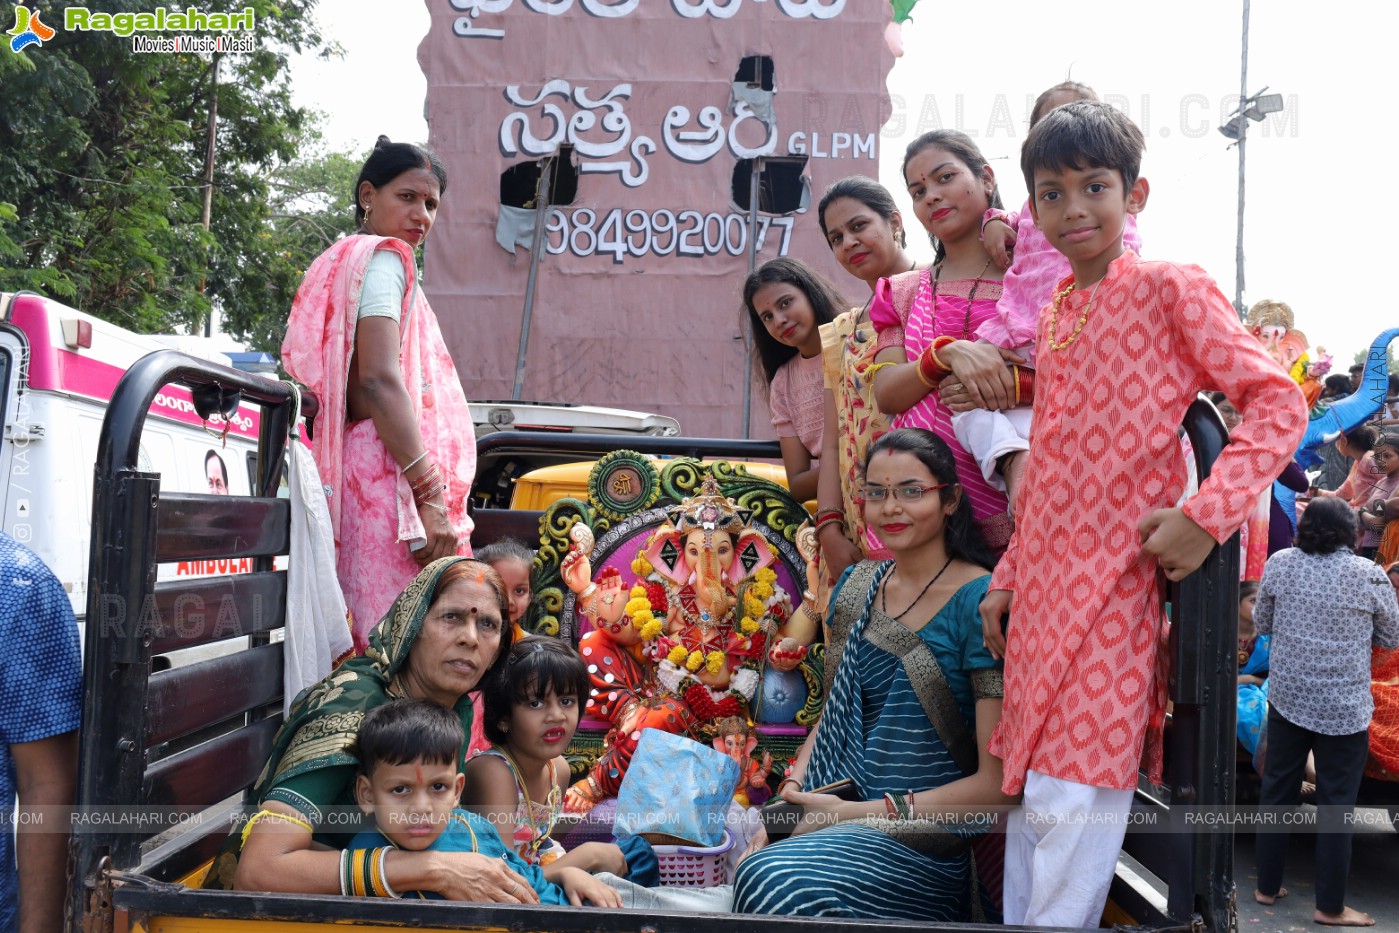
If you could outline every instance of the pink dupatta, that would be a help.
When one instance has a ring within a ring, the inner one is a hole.
[[[315,393],[321,406],[311,447],[326,490],[336,544],[339,578],[351,613],[356,647],[362,651],[369,631],[419,570],[406,543],[425,536],[409,486],[369,420],[347,424],[347,382],[354,349],[359,301],[369,261],[376,250],[393,250],[403,261],[406,285],[401,315],[400,368],[426,450],[443,473],[449,517],[459,537],[458,554],[469,555],[472,524],[466,510],[475,468],[475,441],[469,406],[434,316],[421,290],[415,287],[416,271],[411,247],[397,239],[358,234],[337,242],[311,264],[294,300],[282,349],[282,362],[291,376]]]

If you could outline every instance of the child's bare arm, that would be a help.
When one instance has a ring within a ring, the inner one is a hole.
[[[983,244],[995,264],[1002,270],[1009,269],[1012,259],[1012,250],[1017,240],[1015,231],[1006,220],[996,218],[985,221],[982,230]]]
[[[590,873],[609,872],[619,877],[626,877],[629,871],[625,856],[617,844],[591,841],[579,845],[560,856],[543,868],[544,875],[549,880],[562,885],[565,869],[574,868]]]
[[[1179,581],[1194,571],[1202,564],[1216,544],[1212,535],[1191,519],[1179,508],[1157,509],[1140,521],[1138,526],[1145,553],[1155,557],[1169,580]]]
[[[468,761],[464,769],[466,779],[461,800],[463,807],[487,819],[496,830],[505,846],[514,851],[513,835],[518,804],[518,788],[509,765],[501,758],[492,754],[482,754]]]
[[[559,879],[554,882],[562,887],[572,906],[582,906],[586,904],[607,909],[620,909],[623,902],[619,893],[587,872],[576,868],[569,868],[561,872]]]

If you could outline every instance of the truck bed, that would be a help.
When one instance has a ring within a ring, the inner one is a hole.
[[[702,931],[929,930],[1030,932],[1024,927],[634,912],[576,908],[528,907],[197,890],[180,883],[205,866],[228,831],[228,820],[212,819],[172,838],[167,831],[182,815],[239,803],[263,766],[281,718],[283,646],[269,636],[284,625],[286,578],[272,563],[288,551],[290,508],[276,497],[295,400],[288,386],[166,350],[143,358],[129,370],[114,394],[104,425],[95,472],[91,573],[78,805],[81,815],[161,811],[171,822],[133,830],[101,820],[78,826],[73,835],[69,930],[110,930],[124,922],[147,930],[301,930],[319,924],[367,929],[550,930],[566,933],[698,933]],[[1237,550],[1225,547],[1174,594],[1177,671],[1170,684],[1176,709],[1171,754],[1175,775],[1168,788],[1142,788],[1137,804],[1167,815],[1174,803],[1232,804],[1233,674],[1209,659],[1233,658],[1232,580],[1237,580]],[[137,470],[137,440],[153,394],[175,381],[214,401],[234,391],[263,407],[257,495],[243,498],[161,492],[159,476]],[[1228,930],[1233,911],[1231,836],[1130,835],[1112,892],[1111,919],[1160,931]],[[625,447],[651,454],[764,458],[778,455],[773,442],[648,437],[624,439]],[[595,456],[615,448],[618,438],[506,432],[482,441],[481,456],[527,450]],[[233,558],[250,558],[254,572],[230,577],[156,582],[161,561]],[[538,533],[538,511],[476,510],[476,545],[508,533],[528,539]],[[152,671],[153,655],[231,637],[240,650],[174,670]],[[1196,453],[1211,462],[1225,437],[1216,415],[1193,410]],[[209,608],[196,621],[177,612],[191,598]]]

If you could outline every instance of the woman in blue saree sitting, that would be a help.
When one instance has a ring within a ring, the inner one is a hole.
[[[826,664],[835,670],[823,716],[779,789],[784,799],[804,806],[807,820],[793,837],[768,845],[761,831],[736,873],[736,912],[919,921],[952,921],[974,917],[970,844],[1012,800],[1001,793],[1001,762],[985,750],[1002,708],[1001,664],[983,647],[978,607],[988,587],[993,560],[976,527],[947,443],[923,429],[900,429],[881,436],[867,451],[862,499],[865,519],[894,556],[892,561],[862,562],[848,570],[833,594]],[[860,800],[850,801],[808,791],[848,777],[856,783]]]

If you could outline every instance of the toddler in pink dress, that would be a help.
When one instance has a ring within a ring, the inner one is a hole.
[[[1006,268],[995,316],[981,324],[975,332],[976,339],[1016,353],[1033,369],[1035,365],[1035,337],[1039,313],[1052,299],[1056,288],[1072,273],[1067,259],[1052,247],[1033,221],[1028,200],[1018,213],[991,208],[984,215],[981,231],[987,250],[999,263],[1013,254],[1013,260]],[[1002,411],[979,409],[954,414],[951,423],[959,444],[973,456],[988,484],[1006,493],[1013,512],[1017,482],[1024,460],[1016,455],[1028,450],[1031,424],[1031,402],[1027,397],[1016,407]],[[1065,82],[1040,94],[1031,113],[1031,127],[1050,111],[1074,100],[1098,100],[1091,88],[1076,82]],[[1140,242],[1134,214],[1128,216],[1123,238],[1124,245],[1140,256]]]

